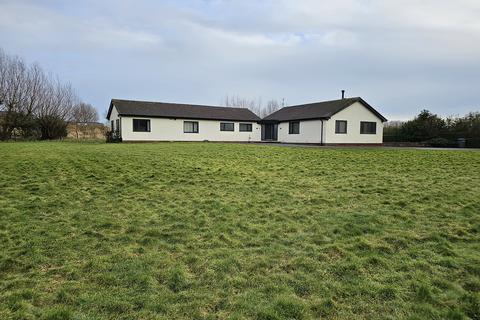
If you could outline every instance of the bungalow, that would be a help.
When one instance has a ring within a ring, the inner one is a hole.
[[[168,103],[135,101],[112,99],[106,118],[110,121],[110,129],[125,141],[216,141],[247,142],[276,141],[284,143],[303,143],[327,145],[346,144],[381,144],[383,140],[383,122],[388,120],[361,98],[344,98],[337,100],[285,107],[273,113],[262,119],[246,108],[217,107]]]
[[[245,108],[218,107],[183,104],[135,101],[112,99],[106,118],[110,121],[110,130],[124,141],[214,141],[247,142],[260,141],[261,127],[259,123],[261,119],[251,111]]]

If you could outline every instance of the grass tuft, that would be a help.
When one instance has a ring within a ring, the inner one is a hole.
[[[188,286],[188,281],[187,276],[185,271],[182,267],[178,266],[174,267],[168,271],[167,278],[167,285],[170,289],[171,290],[176,293],[181,291],[187,288]]]
[[[431,291],[431,287],[425,284],[419,283],[421,284],[417,284],[414,286],[415,298],[422,302],[426,302],[430,303],[433,302],[433,296]]]
[[[56,307],[46,311],[42,319],[47,320],[69,320],[73,319],[73,313],[71,310],[64,307]]]

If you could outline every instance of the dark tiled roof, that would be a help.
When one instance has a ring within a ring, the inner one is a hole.
[[[113,105],[115,106],[119,114],[123,116],[156,117],[165,118],[177,118],[193,119],[216,120],[243,121],[258,121],[261,119],[248,109],[244,108],[221,107],[185,104],[138,101],[112,99],[107,116],[109,120]]]
[[[383,121],[387,121],[387,119],[378,112],[361,98],[357,97],[353,98],[349,98],[337,100],[314,103],[285,107],[269,115],[262,120],[267,121],[286,121],[297,120],[320,119],[327,119],[356,102],[360,102],[373,113]]]

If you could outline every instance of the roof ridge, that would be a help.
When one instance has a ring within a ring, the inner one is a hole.
[[[310,119],[327,119],[344,109],[356,103],[360,103],[362,104],[384,122],[387,119],[384,117],[364,100],[360,97],[351,97],[348,98],[324,101],[284,107],[263,118],[263,120],[270,121],[270,120],[277,121],[305,120]]]
[[[316,104],[325,103],[337,102],[347,100],[358,100],[363,99],[360,97],[350,97],[348,98],[338,99],[322,101],[313,102],[300,104],[293,105],[284,107],[285,108],[295,107],[302,106],[312,105]]]
[[[153,101],[136,100],[122,99],[111,99],[111,102],[116,102],[114,101],[123,102],[139,103],[158,104],[165,104],[174,105],[189,106],[200,107],[219,108],[240,109],[244,109],[248,110],[252,112],[248,107],[241,107],[225,106],[209,105],[199,104],[183,103],[173,102]]]
[[[319,104],[323,104],[336,103],[347,100],[348,102],[352,102],[353,105],[353,103],[358,101],[362,101],[362,97],[352,97],[348,98],[339,99],[323,101],[308,103],[304,104],[294,105],[283,107],[264,117],[264,119],[275,115],[278,113],[280,113],[286,109],[298,108],[302,108]]]

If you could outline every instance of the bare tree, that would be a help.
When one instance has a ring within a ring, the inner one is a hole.
[[[0,110],[3,111],[5,99],[6,99],[6,82],[8,65],[7,56],[0,48]]]
[[[66,136],[67,132],[67,123],[71,118],[73,107],[78,103],[78,99],[73,89],[70,84],[63,84],[57,79],[54,80],[50,79],[43,91],[42,100],[37,109],[37,118],[39,123],[42,139],[53,139]]]
[[[36,64],[31,65],[28,71],[27,75],[25,91],[26,95],[26,99],[24,107],[24,112],[28,115],[34,114],[41,100],[42,93],[48,80],[45,74],[39,65],[35,63]]]
[[[90,130],[96,130],[92,123],[98,121],[99,116],[97,111],[92,105],[82,102],[73,107],[72,114],[72,122],[74,122],[75,129],[77,140],[79,137],[79,133],[82,132],[85,138],[87,133]]]
[[[262,111],[264,112],[259,116],[262,117],[262,118],[280,109],[280,105],[278,101],[273,99],[267,102],[266,109],[265,107]]]
[[[83,123],[94,122],[98,121],[98,117],[99,117],[97,110],[90,104],[89,104],[82,102],[74,106],[72,113],[73,121],[81,122]]]
[[[6,54],[0,48],[0,140],[4,140],[5,133],[6,127],[6,108],[5,104],[6,96],[6,82],[8,65],[7,58]]]
[[[261,98],[259,98],[258,102],[253,99],[249,99],[242,97],[237,96],[239,95],[232,95],[234,96],[225,95],[224,105],[228,107],[233,107],[242,108],[255,109],[261,106]]]
[[[0,138],[3,140],[10,138],[15,127],[19,119],[21,109],[25,104],[26,97],[27,75],[26,67],[24,61],[18,57],[4,56],[2,64],[3,64],[1,72],[2,73],[1,88],[2,109],[3,113],[2,120],[1,134]]]
[[[40,66],[36,64],[28,66],[20,57],[7,55],[0,48],[0,139],[4,140],[20,134],[26,137],[37,135],[44,139],[52,139],[61,137],[66,134],[66,123],[71,117],[73,107],[78,103],[78,99],[71,85],[62,83],[57,79],[51,76],[47,76]]]
[[[240,97],[237,95],[230,96],[226,95],[223,101],[223,105],[229,107],[234,107],[247,108],[262,118],[280,109],[280,105],[278,101],[274,99],[269,100],[266,105],[263,105],[261,97],[256,100],[255,99],[251,99]]]

